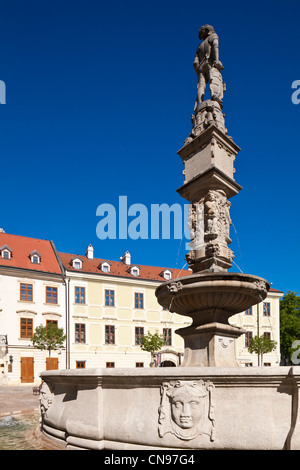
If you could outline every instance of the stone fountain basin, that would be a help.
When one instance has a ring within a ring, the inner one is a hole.
[[[228,318],[233,315],[242,312],[264,300],[270,287],[269,283],[261,277],[240,273],[198,273],[172,280],[160,285],[156,290],[156,294],[159,304],[171,311],[183,315],[192,317],[194,326],[215,322],[228,324]]]

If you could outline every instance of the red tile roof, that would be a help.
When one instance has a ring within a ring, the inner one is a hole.
[[[3,259],[0,254],[0,266],[6,266],[25,269],[42,272],[61,274],[61,270],[52,245],[50,241],[9,234],[0,231],[0,249],[5,245],[12,249],[11,259]],[[40,264],[32,263],[30,253],[36,250],[41,256]]]
[[[60,265],[56,257],[59,256],[61,262],[67,270],[71,271],[107,275],[156,281],[164,281],[163,273],[166,269],[171,271],[173,280],[180,277],[191,275],[193,271],[186,269],[177,269],[166,267],[159,267],[136,264],[127,265],[122,262],[96,258],[90,259],[82,255],[63,253],[55,253],[55,246],[51,241],[4,233],[0,231],[0,248],[6,246],[12,251],[11,259],[5,259],[0,256],[0,266],[8,266],[42,272],[61,274]],[[41,256],[41,260],[40,264],[35,264],[31,262],[30,253],[37,251]],[[79,258],[82,262],[82,269],[80,270],[72,267],[72,259]],[[107,261],[110,265],[110,273],[105,273],[101,270],[100,264]],[[138,266],[139,270],[139,276],[133,276],[129,269],[134,266]],[[282,292],[270,287],[270,292]]]
[[[59,252],[59,256],[66,269],[70,271],[81,272],[95,274],[99,274],[141,279],[159,281],[164,281],[163,272],[165,270],[171,271],[173,280],[179,277],[187,276],[192,274],[192,271],[187,269],[175,269],[167,267],[159,267],[136,264],[127,265],[124,263],[105,259],[93,258],[95,259],[90,259],[85,256],[81,255],[63,253]],[[72,266],[72,260],[77,258],[82,261],[82,269],[77,269]],[[101,269],[101,264],[105,262],[110,263],[110,273],[104,273]],[[136,266],[140,269],[139,276],[133,276],[130,272],[130,267]],[[281,291],[271,288],[270,287],[270,292],[276,292],[280,293]]]
[[[63,253],[59,252],[59,256],[66,269],[71,271],[98,274],[118,276],[124,277],[158,281],[164,281],[163,272],[165,270],[171,271],[172,275],[172,279],[179,277],[190,275],[192,274],[192,270],[182,269],[176,269],[165,267],[159,267],[136,264],[127,265],[124,263],[105,259],[93,258],[95,259],[90,259],[85,256]],[[82,262],[82,269],[73,268],[72,261],[75,258],[79,258]],[[110,263],[110,272],[105,274],[102,270],[100,265],[104,262]],[[133,276],[130,272],[130,268],[136,265],[139,269],[139,276]]]

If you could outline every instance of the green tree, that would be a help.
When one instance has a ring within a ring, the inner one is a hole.
[[[261,360],[261,364],[263,364],[263,354],[265,354],[271,352],[276,349],[277,344],[276,341],[274,341],[262,335],[261,337],[255,336],[255,337],[251,339],[248,349],[250,353],[256,353],[259,357]]]
[[[280,301],[280,342],[281,354],[284,359],[286,363],[290,362],[294,351],[293,345],[295,342],[300,340],[300,298],[297,293],[292,291],[288,291]]]
[[[65,336],[62,328],[58,328],[54,323],[49,323],[45,326],[41,325],[36,328],[34,334],[32,338],[33,346],[39,349],[44,350],[48,350],[49,354],[49,368],[51,363],[50,358],[51,360],[51,351],[56,350],[63,346],[66,336]]]
[[[161,335],[157,332],[153,334],[149,332],[141,338],[141,342],[140,346],[143,351],[146,351],[151,353],[151,362],[150,366],[153,367],[154,365],[154,356],[156,352],[158,352],[165,343],[163,336]]]

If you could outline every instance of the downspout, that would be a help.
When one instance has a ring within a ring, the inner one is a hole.
[[[70,370],[70,326],[69,315],[70,311],[69,304],[69,289],[70,279],[65,279],[65,289],[66,293],[65,297],[66,305],[66,368]]]
[[[61,270],[63,282],[65,286],[65,316],[66,338],[66,369],[70,369],[70,344],[69,323],[70,325],[69,318],[69,281],[67,278],[66,273],[66,269],[61,260],[58,253],[54,243],[53,241],[50,241],[52,247],[56,257],[58,263]]]

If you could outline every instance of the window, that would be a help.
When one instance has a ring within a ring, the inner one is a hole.
[[[143,368],[144,367],[144,363],[142,362],[136,362],[136,368]]]
[[[82,262],[79,258],[75,258],[72,260],[72,264],[73,268],[77,269],[81,269],[82,267]]]
[[[247,349],[250,345],[250,344],[253,334],[252,332],[247,331],[245,334],[245,346]]]
[[[144,328],[142,327],[135,327],[135,345],[140,345],[141,343],[141,339],[144,335]]]
[[[75,303],[80,304],[85,304],[85,287],[75,287]]]
[[[270,302],[264,302],[263,305],[263,315],[266,316],[270,316],[271,312]]]
[[[115,304],[115,294],[114,290],[105,290],[105,306],[114,306]]]
[[[132,276],[139,276],[140,272],[140,268],[137,266],[131,266],[131,269],[130,267],[129,271]]]
[[[40,253],[35,250],[33,251],[29,254],[29,255],[31,259],[31,262],[34,264],[40,264],[41,258],[41,257]]]
[[[76,369],[80,369],[85,368],[86,364],[85,361],[76,361]]]
[[[86,342],[85,325],[86,324],[75,324],[75,343],[84,343]]]
[[[271,340],[271,333],[269,332],[264,332],[263,334],[264,338],[267,338],[265,339]]]
[[[245,312],[245,315],[252,315],[252,307],[248,308]]]
[[[105,328],[105,344],[115,344],[115,326],[110,325],[106,325]]]
[[[115,368],[115,363],[113,362],[106,362],[106,368]]]
[[[46,303],[57,304],[57,287],[51,287],[47,286],[46,289]]]
[[[12,255],[12,250],[6,245],[5,245],[0,248],[1,256],[2,259],[11,259]]]
[[[102,271],[103,272],[107,273],[110,272],[110,264],[106,262],[102,262],[100,266]]]
[[[138,309],[143,309],[144,307],[144,294],[142,293],[135,293],[135,308]]]
[[[171,280],[172,276],[172,274],[170,270],[167,270],[163,271],[163,277],[167,280]]]
[[[21,283],[20,286],[20,300],[23,301],[33,301],[33,288],[32,284],[25,284]]]
[[[171,346],[172,342],[172,332],[171,328],[163,328],[163,338],[164,336],[165,345]]]
[[[46,326],[49,324],[54,324],[58,329],[58,321],[56,320],[46,320]]]
[[[27,318],[21,318],[20,321],[20,337],[23,338],[32,338],[33,334],[33,319]]]

